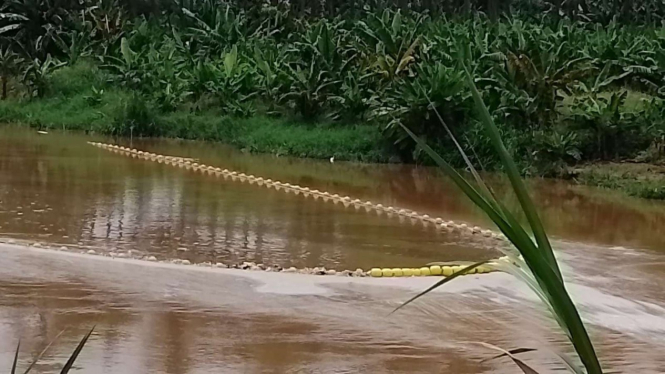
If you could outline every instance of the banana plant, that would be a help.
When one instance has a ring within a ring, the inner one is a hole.
[[[0,8],[0,35],[2,35],[18,29],[22,26],[22,22],[26,21],[29,19],[21,14],[13,13],[6,13],[2,12],[4,8]],[[7,7],[7,5],[4,6]]]
[[[48,89],[48,77],[52,72],[65,65],[66,63],[53,58],[52,58],[50,54],[43,61],[36,58],[30,61],[24,71],[23,74],[22,80],[25,85],[30,88],[32,96],[43,97]]]
[[[370,71],[365,67],[357,67],[359,68],[348,71],[342,82],[338,93],[331,96],[331,100],[336,104],[332,118],[336,120],[342,119],[351,122],[357,122],[367,120],[373,108],[380,106],[379,93],[375,92],[372,84],[376,74]]]
[[[73,30],[71,31],[58,33],[54,38],[56,43],[67,57],[67,64],[71,65],[75,65],[80,58],[90,54],[90,49],[89,32]]]
[[[417,50],[421,42],[421,27],[424,17],[419,15],[413,19],[409,18],[405,20],[402,16],[401,11],[393,12],[386,10],[379,16],[370,13],[367,22],[358,21],[357,27],[360,37],[360,42],[364,44],[362,48],[372,52],[368,57],[379,74],[388,81],[402,75],[408,74],[410,66],[415,62]]]
[[[287,88],[288,75],[284,72],[284,67],[287,63],[287,53],[285,47],[270,45],[266,43],[265,45],[254,45],[253,61],[257,74],[255,83],[256,83],[260,96],[268,105],[267,113],[274,113],[277,111],[276,106],[279,101],[280,97]]]
[[[625,102],[628,91],[614,92],[609,98],[605,97],[599,97],[587,96],[576,99],[573,105],[573,115],[575,127],[578,131],[587,132],[592,140],[593,148],[588,150],[589,156],[607,160],[612,156],[610,152],[618,153],[623,149],[622,142],[626,139],[635,138],[627,135],[632,131],[637,131],[638,127],[632,119],[630,114],[621,109]]]
[[[252,86],[251,79],[252,72],[249,65],[243,61],[238,51],[237,46],[233,46],[230,50],[223,54],[220,59],[209,61],[200,61],[192,70],[190,74],[190,90],[195,99],[200,99],[205,95],[212,95],[224,113],[246,116],[252,113],[252,109],[248,102],[256,93],[251,90]]]
[[[231,5],[219,6],[215,1],[209,0],[205,0],[194,9],[182,8],[182,12],[191,23],[188,29],[189,33],[194,36],[208,49],[210,54],[217,54],[224,50],[228,45],[234,45],[245,39],[245,27],[248,19],[243,15],[235,12]]]
[[[143,51],[136,52],[131,49],[128,39],[124,37],[121,39],[120,52],[120,57],[114,56],[112,55],[104,56],[104,64],[101,66],[109,70],[118,77],[121,83],[133,88],[137,88],[142,84],[141,73],[141,68],[143,57]]]
[[[297,65],[294,67],[287,65],[285,72],[289,78],[291,87],[290,91],[280,96],[280,101],[289,105],[298,113],[308,120],[312,120],[324,112],[328,104],[331,88],[340,83],[340,82],[331,78],[326,70],[320,70],[315,61],[311,61],[309,66],[303,67]]]
[[[417,132],[426,139],[444,139],[448,135],[440,125],[437,112],[441,114],[447,122],[453,123],[457,129],[463,129],[467,123],[467,118],[470,114],[473,106],[471,97],[465,89],[466,85],[462,71],[445,65],[439,62],[428,62],[416,67],[414,71],[415,78],[405,78],[397,82],[383,94],[390,98],[384,101],[380,110],[384,117],[381,121],[387,123],[384,129],[384,134],[404,156],[418,159],[420,154],[418,147],[414,147],[413,141],[401,127],[405,125]],[[415,150],[412,155],[406,154]]]
[[[8,84],[9,78],[15,75],[18,71],[23,59],[17,54],[8,46],[0,49],[0,77],[2,89],[0,99],[4,100],[7,99],[8,89]]]

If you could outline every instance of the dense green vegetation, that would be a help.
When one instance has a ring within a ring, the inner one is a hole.
[[[458,57],[465,53],[484,101],[523,174],[560,175],[577,163],[639,158],[646,162],[658,162],[663,156],[665,99],[665,28],[659,23],[665,14],[665,7],[649,1],[588,1],[567,2],[450,0],[445,2],[373,1],[281,2],[238,1],[227,3],[214,0],[160,1],[60,0],[58,7],[41,0],[6,0],[0,8],[0,71],[6,99],[0,105],[0,121],[20,122],[39,127],[77,129],[126,136],[167,136],[225,141],[249,150],[302,156],[381,161],[429,161],[400,125],[408,126],[455,166],[466,166],[437,117],[437,111],[450,126],[475,165],[489,170],[500,166],[476,116]]]

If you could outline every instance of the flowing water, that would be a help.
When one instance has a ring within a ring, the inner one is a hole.
[[[285,266],[323,266],[337,270],[388,266],[417,266],[431,261],[487,259],[498,255],[489,243],[453,235],[420,224],[345,207],[106,152],[85,143],[90,140],[122,144],[161,154],[195,158],[203,163],[440,217],[491,228],[488,221],[435,169],[401,165],[373,165],[307,160],[244,153],[228,147],[204,143],[157,140],[115,140],[60,133],[40,134],[33,131],[0,127],[0,239],[69,248],[68,253],[0,243],[0,363],[9,368],[18,339],[22,339],[20,368],[26,367],[39,351],[63,329],[67,329],[36,368],[37,372],[54,373],[88,328],[96,324],[96,330],[76,365],[82,372],[103,373],[269,373],[444,372],[465,373],[517,371],[505,360],[480,362],[493,353],[473,342],[481,341],[507,348],[531,346],[539,350],[523,357],[544,373],[562,368],[552,350],[570,350],[550,319],[529,292],[505,274],[470,276],[396,314],[387,316],[395,306],[432,283],[434,278],[384,279],[325,277],[189,267],[77,254],[92,248],[98,253],[128,253],[154,256],[160,260],[178,258],[198,262],[231,262],[252,261]],[[665,348],[665,204],[624,197],[619,194],[550,180],[533,180],[528,183],[562,261],[572,293],[589,325],[606,369],[627,372],[665,372],[665,358],[658,352]],[[516,204],[502,180],[492,181],[497,192],[510,207]]]

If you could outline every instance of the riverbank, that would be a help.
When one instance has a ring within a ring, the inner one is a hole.
[[[571,171],[571,175],[575,181],[582,184],[617,190],[621,191],[631,196],[648,199],[665,200],[665,166],[641,163],[600,163],[596,164],[591,164],[576,168]]]
[[[371,163],[383,163],[399,161],[383,138],[380,130],[377,126],[361,125],[343,127],[332,124],[310,124],[291,119],[256,116],[248,118],[237,118],[209,113],[176,112],[155,114],[148,110],[144,113],[127,108],[127,101],[132,96],[122,91],[112,91],[101,94],[96,105],[90,105],[89,92],[78,93],[70,96],[59,95],[55,97],[25,101],[17,100],[0,101],[0,122],[42,130],[67,130],[84,132],[90,135],[112,135],[118,132],[124,121],[135,123],[142,121],[153,128],[154,136],[158,137],[217,142],[231,145],[245,152],[319,159],[330,159]],[[560,173],[577,183],[620,191],[630,196],[648,199],[665,200],[665,166],[633,162],[597,162],[584,165],[567,167],[568,171]]]
[[[103,95],[99,104],[94,106],[87,105],[85,93],[69,97],[56,97],[48,99],[24,101],[0,101],[0,122],[29,127],[39,130],[65,130],[80,131],[93,135],[114,135],[118,133],[118,127],[125,126],[123,121],[136,124],[139,120],[151,129],[153,137],[159,137],[220,142],[234,146],[244,151],[305,158],[328,159],[332,157],[338,160],[385,163],[391,160],[378,127],[360,125],[343,127],[323,124],[308,124],[294,120],[264,116],[245,118],[236,118],[209,113],[198,113],[178,112],[163,114],[156,114],[126,109],[125,94],[120,91],[118,100],[107,94]]]

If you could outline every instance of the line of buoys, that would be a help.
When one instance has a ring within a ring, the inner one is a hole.
[[[399,277],[422,276],[443,276],[448,277],[463,269],[465,267],[461,265],[444,266],[434,265],[432,266],[428,266],[417,268],[372,268],[368,273],[369,276],[374,277]],[[488,273],[493,271],[493,268],[487,265],[480,265],[465,274],[475,274]]]
[[[117,153],[123,154],[135,158],[143,159],[222,177],[236,181],[244,182],[291,193],[338,204],[342,204],[346,207],[352,206],[357,210],[363,209],[367,212],[375,211],[378,215],[386,214],[390,217],[397,216],[402,220],[408,217],[414,224],[419,222],[425,225],[432,225],[442,230],[466,233],[475,236],[480,236],[502,242],[506,238],[501,234],[478,227],[443,219],[439,217],[433,218],[428,215],[401,208],[392,207],[352,198],[348,196],[342,196],[300,186],[273,180],[197,163],[195,159],[157,154],[117,145],[94,142],[88,142],[88,144]],[[365,274],[376,277],[420,276],[429,275],[443,275],[454,273],[455,266],[445,266],[438,268],[434,266],[413,269],[409,268],[404,269],[400,268],[388,269],[373,268]],[[487,272],[486,268],[480,267],[474,272],[479,273]]]
[[[410,218],[414,223],[419,222],[425,225],[433,225],[442,230],[457,231],[483,237],[490,238],[500,241],[505,239],[504,235],[475,226],[470,226],[464,223],[457,223],[453,221],[447,221],[439,217],[435,218],[410,210],[376,204],[369,201],[363,202],[358,199],[354,199],[348,196],[342,196],[300,186],[246,174],[197,163],[194,159],[156,154],[122,146],[93,142],[87,142],[97,147],[118,153],[122,153],[135,158],[140,158],[213,175],[219,176],[236,181],[246,182],[295,194],[331,202],[335,204],[342,204],[346,207],[352,206],[358,210],[363,209],[368,212],[373,211],[380,215],[385,213],[390,216],[398,216],[402,218]]]
[[[95,250],[90,247],[68,246],[52,247],[46,243],[33,242],[23,244],[28,246],[47,250],[68,251],[75,251],[83,254],[122,259],[140,260],[144,261],[217,268],[255,271],[276,272],[315,275],[332,275],[346,277],[404,277],[441,276],[448,277],[468,266],[469,262],[448,262],[444,265],[429,265],[417,268],[373,268],[367,271],[359,268],[355,270],[336,270],[323,267],[306,267],[302,268],[290,267],[283,267],[279,265],[269,265],[246,261],[238,263],[209,262],[193,263],[186,259],[175,258],[169,259],[159,259],[153,255],[138,252],[131,250],[117,252],[113,251],[109,252],[99,248]],[[502,261],[508,261],[508,257],[502,257],[491,261],[484,265],[479,266],[465,274],[481,274],[497,271],[493,265]],[[0,239],[0,243],[17,244],[15,239]]]

